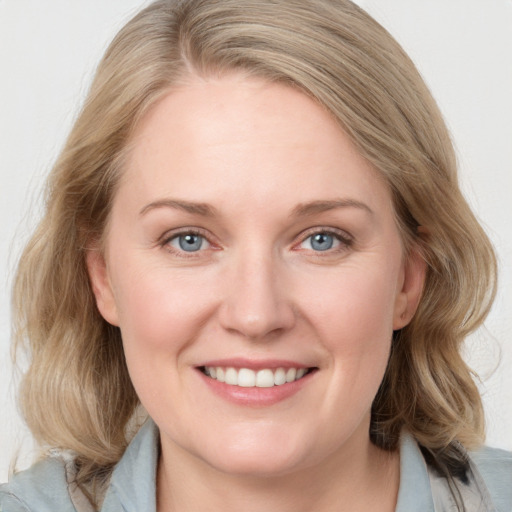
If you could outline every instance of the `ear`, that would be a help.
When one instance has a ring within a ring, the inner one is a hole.
[[[418,307],[421,298],[426,275],[426,270],[427,266],[418,246],[414,246],[411,250],[407,258],[403,265],[401,287],[398,291],[395,301],[395,305],[393,323],[393,330],[398,330],[406,326],[412,319]]]
[[[98,309],[105,320],[113,325],[118,326],[118,316],[116,303],[104,256],[100,250],[96,248],[88,248],[86,255],[86,263],[89,277]]]

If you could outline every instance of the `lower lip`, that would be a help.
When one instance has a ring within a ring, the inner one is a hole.
[[[299,380],[281,385],[266,388],[252,387],[244,387],[226,384],[207,376],[202,371],[197,370],[205,383],[215,394],[226,400],[238,405],[258,407],[270,406],[285,400],[291,397],[301,390],[313,377],[316,371],[311,372],[307,374]]]

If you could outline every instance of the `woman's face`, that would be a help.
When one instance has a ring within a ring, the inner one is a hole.
[[[88,264],[99,309],[107,321],[120,327],[129,371],[140,400],[160,428],[163,453],[175,453],[223,471],[248,474],[280,474],[334,460],[367,446],[370,408],[386,368],[393,330],[405,326],[414,312],[423,283],[423,265],[417,254],[405,261],[388,188],[326,111],[303,94],[288,87],[231,75],[214,81],[191,80],[190,85],[172,91],[147,114],[137,131],[130,157],[113,203],[104,256],[94,251],[89,252]]]

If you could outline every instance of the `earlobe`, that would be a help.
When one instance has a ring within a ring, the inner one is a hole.
[[[100,250],[96,249],[88,249],[86,255],[86,263],[90,281],[98,309],[100,313],[106,321],[113,325],[118,326],[118,321],[117,308],[112,288],[108,274],[104,256]]]
[[[427,265],[418,247],[414,247],[408,256],[407,260],[404,264],[402,286],[396,298],[393,325],[393,330],[398,330],[406,326],[412,319],[418,307],[422,294],[426,276]]]

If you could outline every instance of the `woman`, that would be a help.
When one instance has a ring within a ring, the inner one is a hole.
[[[35,438],[53,454],[0,489],[2,511],[49,510],[313,510],[511,510],[512,456],[482,448],[483,416],[480,397],[459,351],[464,337],[483,322],[495,293],[495,261],[491,245],[459,192],[453,149],[439,111],[410,60],[382,27],[349,1],[164,0],[153,3],[123,28],[106,52],[83,110],[49,179],[47,212],[21,259],[15,290],[18,345],[26,340],[33,359],[21,390],[22,409]]]

